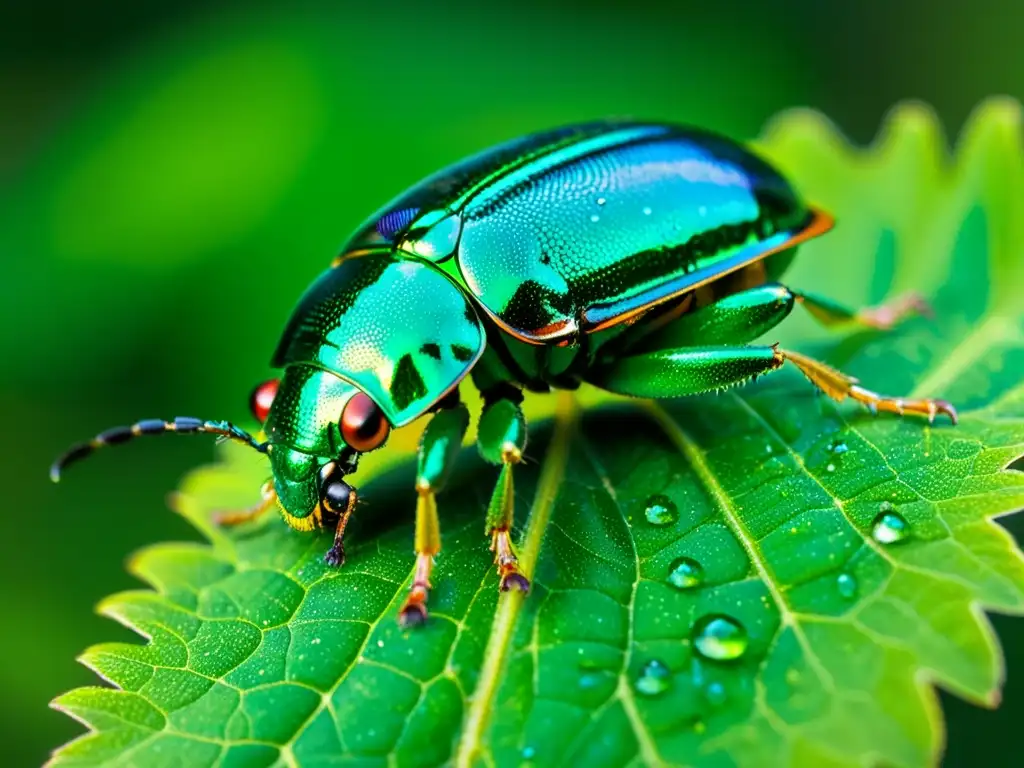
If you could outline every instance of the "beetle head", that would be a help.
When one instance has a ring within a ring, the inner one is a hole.
[[[332,373],[307,365],[292,365],[287,368],[271,405],[264,431],[272,447],[270,454],[275,486],[280,502],[292,526],[300,528],[329,527],[337,516],[350,509],[356,500],[356,492],[344,479],[355,472],[360,454],[380,447],[386,442],[391,426],[383,412],[369,396],[353,384]]]

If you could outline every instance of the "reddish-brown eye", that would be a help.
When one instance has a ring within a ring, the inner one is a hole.
[[[348,402],[342,412],[340,423],[342,435],[346,443],[356,451],[365,452],[378,447],[387,439],[391,427],[380,408],[365,394],[357,393]]]
[[[271,379],[257,386],[250,395],[250,409],[253,415],[261,424],[265,422],[267,418],[273,402],[278,390],[279,379]]]

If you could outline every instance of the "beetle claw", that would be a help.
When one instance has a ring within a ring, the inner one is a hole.
[[[326,565],[333,568],[339,568],[345,563],[345,552],[343,546],[336,542],[325,554],[323,559]]]
[[[433,555],[421,551],[417,556],[416,568],[412,585],[398,616],[399,625],[402,629],[422,625],[428,617],[428,611],[426,605],[431,587],[430,576],[433,564]]]
[[[507,592],[514,589],[525,594],[529,593],[531,587],[531,583],[527,578],[517,571],[510,571],[502,575],[499,588],[503,592]]]
[[[500,591],[507,592],[514,589],[523,593],[528,593],[531,585],[529,580],[519,572],[518,560],[511,542],[509,531],[505,529],[495,529],[492,534],[491,550],[495,552],[495,563],[498,570]]]
[[[417,627],[422,625],[427,621],[428,613],[425,604],[421,603],[407,603],[401,610],[399,616],[399,624],[402,629],[407,629]]]

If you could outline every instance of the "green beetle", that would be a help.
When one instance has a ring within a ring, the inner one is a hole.
[[[415,577],[399,619],[407,625],[424,621],[433,559],[442,548],[435,494],[445,484],[470,420],[456,388],[468,374],[484,399],[477,440],[482,458],[502,468],[486,517],[501,589],[529,590],[512,543],[512,469],[522,458],[528,431],[520,406],[524,390],[543,392],[587,382],[612,392],[649,399],[685,396],[736,385],[790,362],[835,401],[850,398],[877,410],[957,418],[953,406],[940,400],[891,398],[864,389],[854,379],[796,352],[748,344],[784,319],[798,301],[826,324],[854,323],[883,329],[924,305],[912,295],[875,309],[852,311],[777,283],[800,243],[831,229],[831,217],[806,205],[776,169],[727,138],[693,128],[660,123],[598,122],[559,129],[502,144],[428,178],[372,216],[301,299],[272,358],[284,375],[257,388],[251,405],[267,436],[264,443],[229,423],[186,418],[145,421],[108,431],[66,453],[54,466],[51,475],[100,446],[160,432],[208,432],[241,441],[269,455],[273,476],[256,508],[221,518],[225,524],[249,520],[277,503],[288,525],[300,530],[331,529],[335,538],[324,559],[334,567],[344,561],[343,534],[358,497],[346,479],[356,471],[360,454],[383,446],[390,431],[432,412],[418,455]]]

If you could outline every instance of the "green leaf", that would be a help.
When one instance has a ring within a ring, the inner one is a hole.
[[[788,114],[772,125],[761,145],[813,200],[839,216],[837,231],[805,247],[788,281],[860,306],[914,286],[933,296],[937,317],[910,321],[895,332],[835,339],[794,318],[784,341],[819,352],[882,392],[949,397],[962,409],[960,426],[878,417],[821,398],[792,371],[719,396],[659,404],[608,402],[594,392],[534,399],[530,459],[515,477],[522,563],[535,580],[531,595],[499,595],[483,532],[483,514],[496,473],[468,451],[441,502],[445,549],[438,559],[428,626],[400,632],[394,617],[412,576],[412,472],[394,465],[416,434],[406,429],[372,469],[361,469],[363,505],[349,536],[349,562],[337,573],[321,564],[328,540],[290,531],[276,518],[230,534],[210,524],[213,510],[249,504],[268,471],[260,456],[226,446],[220,462],[188,477],[174,505],[211,543],[158,545],[136,556],[130,568],[153,588],[111,596],[100,610],[149,638],[147,645],[107,644],[88,649],[82,660],[116,687],[72,690],[54,704],[89,726],[90,732],[57,752],[54,765],[216,764],[503,765],[928,765],[937,762],[943,731],[933,683],[978,703],[995,706],[1003,673],[1000,649],[982,610],[1024,612],[1024,560],[1010,537],[992,518],[1024,507],[1024,474],[1006,468],[1024,453],[1024,230],[1021,118],[1017,105],[996,101],[978,110],[950,160],[932,115],[918,106],[897,110],[874,148],[855,151],[815,113]]]

